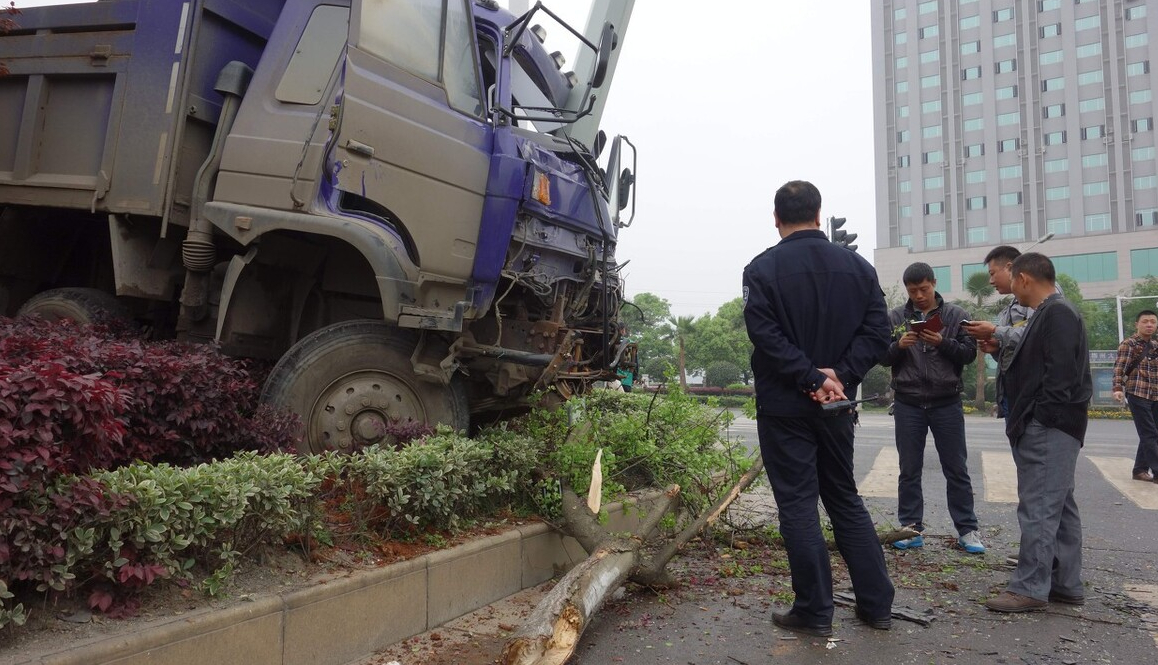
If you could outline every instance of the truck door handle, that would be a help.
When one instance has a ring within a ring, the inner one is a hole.
[[[346,149],[350,152],[355,153],[368,159],[372,159],[374,155],[375,151],[373,147],[363,143],[350,139],[347,140]]]

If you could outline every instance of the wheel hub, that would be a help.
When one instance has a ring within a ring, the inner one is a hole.
[[[311,441],[320,441],[325,448],[346,451],[372,444],[392,445],[397,441],[390,431],[392,425],[414,421],[426,422],[425,413],[419,397],[407,384],[396,377],[381,371],[365,370],[345,375],[332,382],[321,394],[310,416]]]

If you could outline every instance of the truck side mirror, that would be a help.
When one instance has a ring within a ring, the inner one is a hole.
[[[594,157],[598,158],[606,144],[607,138],[606,134],[601,128],[597,133],[592,148],[592,153]]]
[[[634,183],[634,175],[630,169],[625,168],[620,175],[619,179],[618,196],[618,206],[620,210],[625,209],[630,201],[631,188]]]
[[[605,23],[601,35],[596,56],[596,63],[592,80],[592,88],[599,88],[604,82],[609,65],[612,52],[617,46],[617,36],[613,26],[609,23]]]

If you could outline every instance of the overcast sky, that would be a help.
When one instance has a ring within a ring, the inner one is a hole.
[[[772,222],[773,193],[782,183],[795,179],[808,179],[819,187],[824,201],[821,215],[847,217],[846,229],[858,234],[859,252],[871,261],[875,242],[874,219],[870,3],[863,0],[828,0],[824,2],[786,2],[762,0],[719,0],[709,3],[637,0],[628,30],[621,40],[622,51],[602,126],[609,135],[626,134],[639,149],[637,216],[633,226],[620,232],[617,260],[631,262],[624,270],[629,297],[649,291],[669,300],[676,315],[701,315],[740,295],[741,270],[753,256],[779,240]],[[547,0],[547,4],[582,30],[585,16],[585,0]],[[17,0],[18,8],[56,2]]]

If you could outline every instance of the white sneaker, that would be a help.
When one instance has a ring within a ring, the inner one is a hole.
[[[968,553],[979,554],[983,553],[987,550],[980,540],[979,536],[979,532],[975,530],[965,534],[958,539],[958,545]]]

